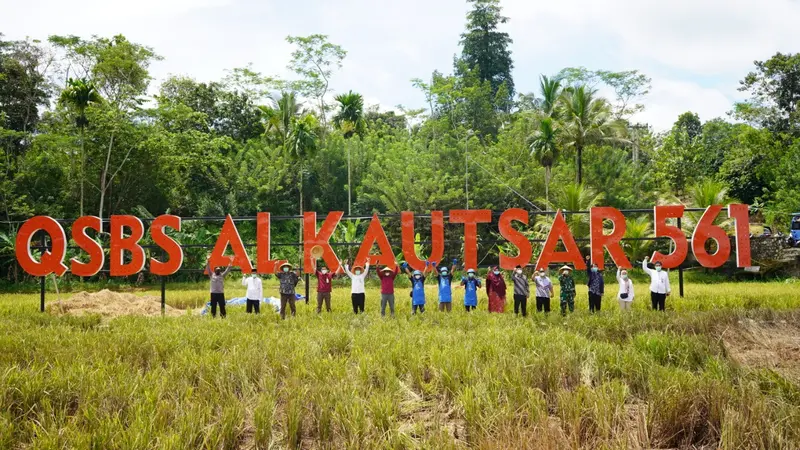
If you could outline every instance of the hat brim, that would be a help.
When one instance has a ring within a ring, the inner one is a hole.
[[[359,266],[354,266],[353,269],[354,272],[356,270],[359,269],[363,270],[363,267]]]
[[[287,267],[292,268],[292,264],[291,264],[287,262],[283,263],[278,267],[280,268]]]
[[[574,270],[570,267],[565,265],[566,266],[562,266],[559,270],[561,271],[562,270],[567,270],[571,271]]]
[[[383,268],[382,271],[387,272],[391,272],[395,270],[391,268],[387,266],[388,267]]]

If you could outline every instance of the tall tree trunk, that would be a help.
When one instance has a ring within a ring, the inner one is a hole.
[[[115,135],[113,131],[112,132],[108,148],[107,155],[104,167],[101,174],[100,187],[100,197],[99,216],[102,220],[104,210],[105,194],[108,186],[106,186],[111,154]],[[110,182],[111,180],[107,181]]]
[[[548,209],[550,204],[549,201],[549,184],[551,176],[551,166],[547,165],[549,166],[545,166],[545,182],[546,198],[546,202]]]
[[[582,184],[582,146],[576,146],[577,160],[577,183],[578,185]]]
[[[346,142],[347,148],[347,154],[348,176],[348,216],[352,215],[351,208],[351,192],[352,188],[351,179],[351,165],[350,146]]]
[[[304,211],[303,192],[303,169],[302,164],[300,168],[299,179],[299,215],[303,216]],[[299,222],[299,243],[303,243],[303,221],[302,218]],[[301,261],[303,260],[301,254]]]
[[[85,134],[84,127],[81,127],[80,131],[81,147],[80,175],[80,216],[84,216],[84,196],[85,162]]]

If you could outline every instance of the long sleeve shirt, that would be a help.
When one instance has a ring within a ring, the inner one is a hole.
[[[604,280],[602,274],[598,271],[596,272],[591,270],[591,267],[587,267],[587,271],[588,279],[587,284],[589,288],[589,292],[593,294],[600,295],[604,295]]]
[[[215,274],[211,266],[209,261],[207,261],[207,266],[206,268],[210,278],[210,293],[224,293],[224,277],[228,274],[231,269],[231,266],[229,266],[223,271],[218,275]]]
[[[370,267],[368,263],[365,266],[364,270],[359,276],[349,271],[349,265],[345,265],[344,268],[345,273],[351,280],[351,294],[361,294],[365,293],[365,279],[368,273]]]
[[[279,293],[286,295],[295,294],[295,286],[299,283],[300,279],[299,275],[296,272],[290,271],[286,272],[279,272],[275,274],[279,281]]]
[[[262,281],[260,277],[254,276],[249,277],[244,277],[242,280],[242,285],[246,287],[246,298],[250,300],[258,300],[260,301],[263,297],[263,292]]]
[[[553,285],[551,281],[548,277],[542,277],[536,276],[534,280],[536,287],[536,297],[547,298],[551,297],[553,292]]]
[[[498,296],[503,297],[506,295],[506,286],[505,281],[501,274],[496,276],[493,272],[489,272],[486,279],[486,287],[487,295],[495,292]]]
[[[634,298],[634,288],[632,280],[630,278],[626,279],[623,279],[620,274],[621,269],[618,268],[616,277],[619,284],[619,290],[617,298],[620,300],[623,300],[627,302],[632,302]],[[622,294],[626,293],[628,294],[626,298],[622,299]]]
[[[512,278],[514,285],[514,295],[521,295],[527,297],[530,295],[529,288],[529,283],[527,277],[523,274],[519,274],[515,272],[512,274]]]
[[[671,292],[669,277],[667,272],[654,270],[647,267],[647,262],[643,260],[642,265],[643,271],[649,275],[651,279],[650,290],[651,292],[659,294],[667,294]]]
[[[391,272],[379,271],[377,272],[379,277],[381,281],[381,294],[387,295],[394,294],[394,282],[399,272],[399,266],[396,266],[395,270]]]

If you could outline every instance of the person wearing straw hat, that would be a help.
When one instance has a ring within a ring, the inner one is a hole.
[[[365,268],[355,264],[351,273],[348,261],[345,261],[344,269],[345,273],[351,280],[351,299],[354,313],[358,314],[359,312],[363,313],[365,308],[365,279],[368,273],[370,265],[370,261],[367,257]]]
[[[437,283],[439,287],[439,311],[451,312],[452,308],[452,288],[451,288],[453,276],[457,264],[457,260],[453,258],[451,270],[444,266],[440,267],[437,276]]]
[[[393,269],[386,265],[382,270],[378,271],[378,276],[381,282],[381,316],[385,316],[386,307],[388,303],[390,310],[391,317],[394,317],[395,311],[395,305],[394,284],[396,276],[399,274],[399,266],[395,264],[395,268]]]
[[[279,270],[275,275],[279,282],[279,289],[281,305],[280,306],[280,313],[281,319],[285,319],[286,315],[287,304],[291,310],[291,314],[294,318],[296,314],[295,297],[295,290],[296,286],[300,280],[299,268],[292,272],[292,265],[288,262],[284,262],[279,266]]]
[[[465,290],[464,301],[465,310],[469,312],[476,309],[478,301],[478,290],[481,286],[481,280],[478,278],[474,269],[471,268],[467,270],[466,276],[462,277],[461,282],[461,286],[463,286]]]
[[[210,255],[205,266],[210,279],[210,300],[212,317],[216,317],[217,305],[219,305],[221,318],[226,318],[226,302],[224,292],[224,278],[230,271],[234,260],[233,256],[229,258],[229,263],[227,267],[224,271],[219,267],[216,267],[212,270],[210,263]]]
[[[326,266],[323,265],[315,270],[315,275],[317,279],[317,307],[316,311],[319,315],[322,311],[323,301],[327,312],[331,312],[331,303],[332,281],[333,275]]]
[[[574,280],[572,276],[572,268],[566,265],[559,269],[560,274],[559,274],[558,278],[560,285],[560,306],[562,315],[566,315],[566,309],[569,308],[570,313],[574,312],[574,301],[576,292]]]

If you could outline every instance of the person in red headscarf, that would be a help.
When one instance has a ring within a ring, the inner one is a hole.
[[[506,299],[506,285],[501,271],[498,266],[494,266],[487,275],[486,282],[486,287],[488,298],[488,308],[489,312],[503,313]]]

